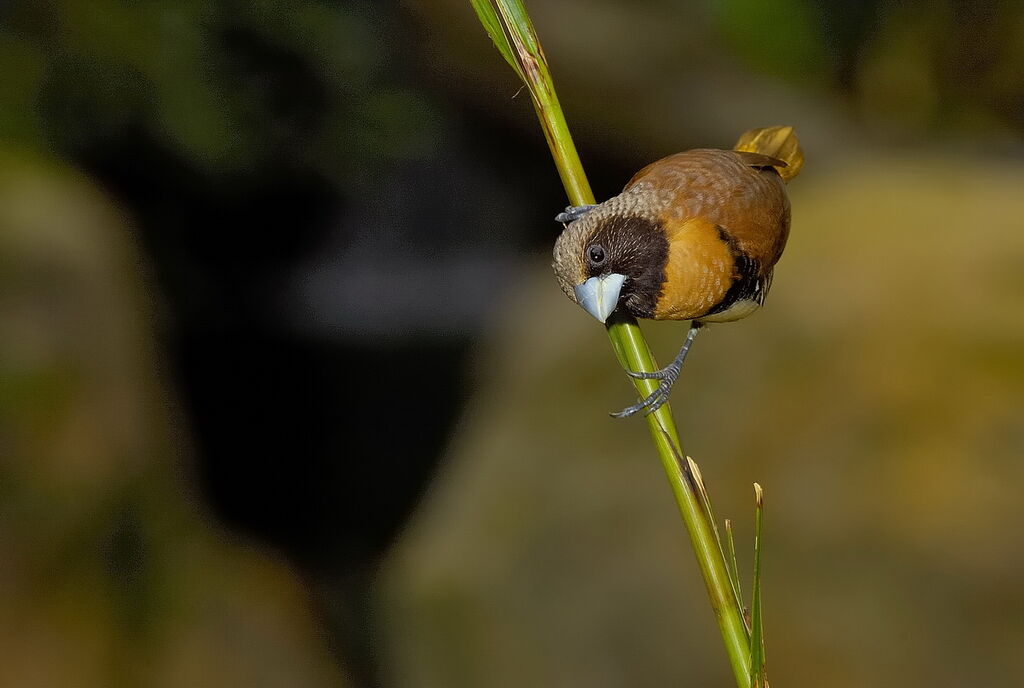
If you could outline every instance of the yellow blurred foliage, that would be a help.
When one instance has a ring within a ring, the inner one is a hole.
[[[1024,598],[1016,583],[1024,572],[1024,550],[1014,528],[1024,515],[1024,310],[1024,167],[1018,163],[917,153],[903,157],[863,152],[817,166],[791,186],[795,225],[765,310],[747,322],[713,327],[695,348],[673,397],[685,447],[700,463],[719,516],[736,522],[746,585],[753,509],[750,484],[757,479],[766,489],[764,597],[769,674],[777,685],[826,687],[963,685],[1014,686],[1024,683]],[[452,686],[728,685],[731,680],[701,582],[643,424],[615,421],[605,414],[629,401],[629,389],[596,325],[559,294],[545,266],[538,265],[478,365],[481,392],[451,446],[449,468],[393,559],[387,586],[395,685]],[[681,325],[647,324],[654,347],[665,357],[685,333]]]

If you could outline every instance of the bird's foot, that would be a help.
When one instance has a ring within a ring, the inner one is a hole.
[[[580,206],[568,206],[565,211],[555,216],[555,221],[567,224],[578,219],[597,206],[595,205],[584,205]]]
[[[684,362],[697,333],[702,326],[700,322],[694,321],[680,350],[675,359],[667,366],[661,370],[650,372],[640,372],[626,371],[627,375],[636,379],[652,379],[661,381],[658,387],[646,397],[639,402],[619,412],[609,414],[617,418],[624,418],[633,416],[642,412],[644,416],[652,413],[666,403],[672,388],[679,376]]]
[[[674,368],[670,365],[666,368],[652,372],[641,372],[625,371],[627,375],[636,379],[651,379],[664,380],[670,373],[670,369]],[[678,375],[678,371],[676,371],[676,375]]]
[[[645,416],[654,412],[668,401],[669,394],[680,372],[681,366],[676,366],[674,362],[662,370],[651,372],[636,372],[626,371],[629,376],[638,379],[656,379],[661,381],[657,388],[641,401],[618,412],[610,413],[613,418],[627,418],[642,412]]]

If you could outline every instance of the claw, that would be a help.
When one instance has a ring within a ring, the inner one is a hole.
[[[667,402],[671,388],[671,384],[667,384],[663,382],[656,390],[639,402],[618,412],[611,412],[610,415],[616,418],[625,418],[633,416],[642,411],[645,416],[654,412]]]
[[[555,221],[567,224],[578,219],[597,206],[595,205],[583,205],[581,206],[570,206],[566,207],[565,211],[555,216]]]
[[[625,371],[627,375],[635,379],[653,379],[662,380],[666,378],[668,374],[668,368],[652,372],[641,372]]]

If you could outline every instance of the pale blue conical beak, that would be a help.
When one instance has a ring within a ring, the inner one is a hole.
[[[599,277],[591,277],[583,283],[576,286],[574,290],[577,302],[589,313],[603,324],[617,306],[622,286],[626,278],[623,274],[613,273]]]

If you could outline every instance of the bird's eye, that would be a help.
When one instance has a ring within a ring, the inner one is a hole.
[[[587,248],[587,256],[591,264],[595,266],[599,266],[604,262],[606,257],[604,248],[601,245],[595,244]]]

